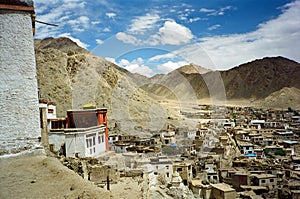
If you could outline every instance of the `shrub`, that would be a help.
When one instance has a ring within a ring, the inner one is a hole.
[[[276,155],[285,156],[286,155],[286,151],[282,149],[278,149],[280,150],[277,150],[273,153]]]

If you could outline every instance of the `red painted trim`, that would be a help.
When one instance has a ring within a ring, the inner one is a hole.
[[[31,7],[25,6],[12,5],[0,4],[0,9],[10,10],[23,11],[34,12],[34,8],[32,5]]]

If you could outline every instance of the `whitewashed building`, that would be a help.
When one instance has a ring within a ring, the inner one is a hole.
[[[64,119],[51,120],[53,129],[51,128],[48,135],[49,139],[50,150],[59,151],[67,157],[96,157],[100,155],[100,154],[109,150],[108,137],[108,130],[106,112],[107,114],[107,109],[101,109],[79,110],[75,111],[71,110],[67,112],[68,117]]]
[[[92,128],[76,129],[65,129],[66,156],[69,157],[73,157],[77,156],[84,157],[95,157],[99,155],[101,153],[105,152],[106,141],[105,140],[105,127],[106,126],[102,125],[101,126],[91,127]]]
[[[33,34],[34,32],[34,8],[32,0],[10,0],[10,1],[0,1],[0,89],[0,105],[1,109],[0,114],[0,153],[12,153],[31,148],[34,148],[39,145],[38,139],[41,135],[40,126],[40,120],[38,102],[38,88],[37,84]]]

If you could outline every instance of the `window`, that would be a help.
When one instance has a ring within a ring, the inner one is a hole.
[[[263,178],[263,180],[261,180],[261,183],[265,183],[266,182]]]
[[[169,172],[168,173],[167,171],[166,176],[169,177]]]
[[[182,168],[177,168],[177,172],[182,171]]]
[[[170,166],[166,165],[166,169],[169,169],[169,167]]]
[[[99,144],[104,142],[104,135],[102,134],[103,135],[99,135],[98,138],[98,142]]]
[[[270,179],[270,182],[274,182],[274,179]]]
[[[86,147],[88,148],[92,147],[96,145],[96,135],[94,134],[90,134],[92,135],[87,135],[86,138]]]

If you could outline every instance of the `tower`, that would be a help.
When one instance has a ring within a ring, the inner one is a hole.
[[[38,102],[38,93],[34,47],[33,32],[34,34],[34,11],[33,0],[3,0],[0,4],[0,92],[0,153],[11,153],[26,149],[32,148],[38,144],[38,138],[40,135],[40,120]]]

